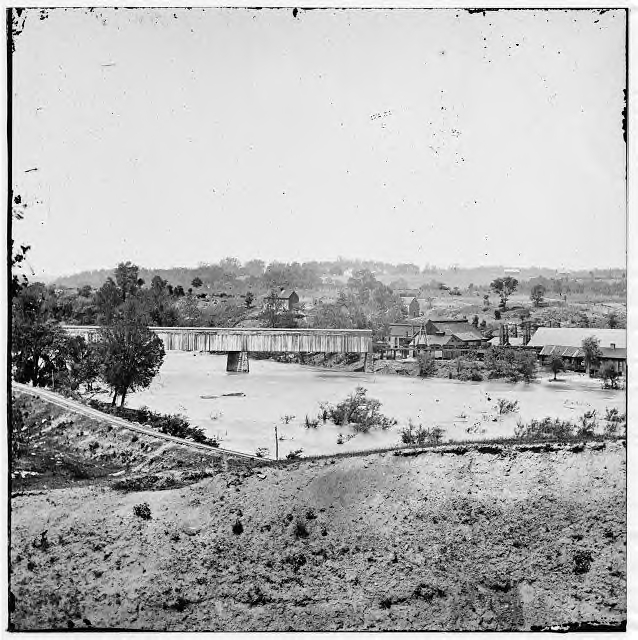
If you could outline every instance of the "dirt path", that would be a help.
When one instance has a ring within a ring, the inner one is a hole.
[[[504,448],[495,455],[471,450],[464,454],[430,452],[409,456],[386,454],[298,463],[288,467],[222,471],[191,486],[162,491],[122,492],[103,485],[62,488],[12,499],[11,589],[15,608],[11,616],[16,629],[118,628],[181,631],[216,630],[515,630],[597,623],[620,625],[626,618],[625,561],[625,449],[623,441],[535,452]],[[134,506],[147,502],[152,518],[145,520],[134,514]]]

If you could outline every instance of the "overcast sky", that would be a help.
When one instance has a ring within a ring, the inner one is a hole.
[[[576,268],[625,265],[625,146],[622,134],[623,90],[625,86],[625,11],[503,11],[471,14],[460,10],[341,10],[299,11],[295,18],[291,10],[52,10],[44,21],[34,12],[28,14],[13,57],[13,187],[31,204],[24,220],[14,224],[14,238],[31,243],[30,263],[38,275],[58,275],[113,265],[127,258],[146,267],[192,266],[229,256],[300,261],[344,257],[467,266],[490,264]]]

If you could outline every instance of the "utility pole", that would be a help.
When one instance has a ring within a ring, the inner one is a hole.
[[[278,460],[278,428],[275,424],[274,430],[275,434],[275,446],[276,456],[276,460]]]

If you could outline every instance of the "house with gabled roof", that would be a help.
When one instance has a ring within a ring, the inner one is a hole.
[[[434,346],[456,348],[479,347],[486,344],[486,340],[479,330],[473,326],[465,319],[445,319],[441,320],[428,320],[425,326],[425,331],[427,336],[428,344]]]

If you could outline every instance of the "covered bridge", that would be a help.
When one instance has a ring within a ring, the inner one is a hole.
[[[248,328],[182,327],[148,327],[162,339],[165,350],[221,352],[228,353],[227,371],[248,371],[248,352],[327,353],[366,353],[366,367],[372,367],[372,330]],[[100,329],[100,326],[87,326],[63,325],[64,330],[71,335],[80,335],[90,342]]]

